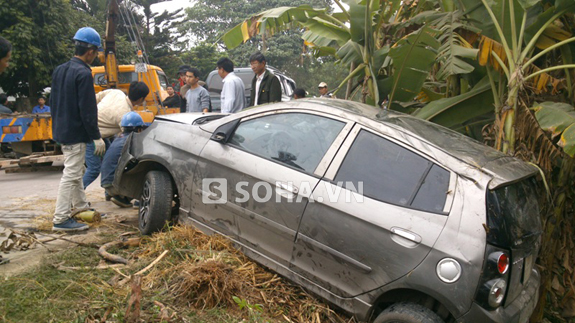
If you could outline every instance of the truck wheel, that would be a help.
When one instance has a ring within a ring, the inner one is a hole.
[[[444,321],[435,313],[429,309],[421,305],[412,303],[396,303],[385,309],[376,319],[373,323],[444,323]]]
[[[161,230],[170,219],[172,208],[172,196],[173,198],[171,179],[169,175],[165,172],[159,171],[149,171],[146,175],[140,199],[139,216],[139,228],[142,234],[147,235]]]

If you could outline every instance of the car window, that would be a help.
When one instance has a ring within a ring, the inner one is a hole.
[[[349,150],[334,180],[338,184],[355,191],[362,190],[363,195],[381,201],[431,212],[442,213],[447,195],[449,180],[449,172],[424,158],[392,142],[365,130],[361,130]]]
[[[321,160],[346,123],[321,116],[303,113],[286,113],[265,116],[240,123],[229,143],[244,150],[306,172],[313,173]]]

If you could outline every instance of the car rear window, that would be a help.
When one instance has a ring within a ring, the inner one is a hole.
[[[334,180],[339,185],[355,191],[362,189],[363,195],[380,201],[430,212],[443,213],[449,182],[450,173],[446,170],[424,158],[388,140],[364,130],[361,130],[348,152]]]
[[[539,209],[536,180],[533,177],[528,179],[489,191],[487,194],[487,221],[488,229],[487,240],[492,244],[503,247],[515,247],[525,242],[530,237],[537,237],[542,231]]]

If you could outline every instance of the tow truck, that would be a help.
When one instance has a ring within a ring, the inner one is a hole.
[[[105,65],[92,67],[92,74],[94,78],[95,93],[109,89],[119,89],[128,94],[129,84],[133,81],[141,81],[148,85],[150,92],[141,106],[134,107],[135,111],[141,115],[145,123],[150,124],[156,115],[179,113],[181,109],[163,107],[161,102],[168,96],[167,91],[168,79],[161,68],[147,63],[142,53],[143,49],[139,45],[137,53],[138,63],[131,65],[118,65],[116,57],[116,47],[115,36],[116,26],[121,16],[117,0],[111,0],[109,4],[103,51],[99,53],[99,60]],[[0,141],[2,152],[7,152],[10,147],[17,159],[0,161],[0,169],[35,166],[44,166],[56,161],[63,161],[63,157],[58,149],[58,145],[53,141],[52,130],[52,121],[50,113],[28,114],[15,115],[0,115],[0,126],[2,131]]]

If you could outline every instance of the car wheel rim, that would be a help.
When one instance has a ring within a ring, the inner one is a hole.
[[[150,183],[147,179],[144,184],[142,193],[140,201],[139,217],[140,219],[141,227],[145,227],[149,219],[149,211],[151,196],[150,191],[151,193],[151,185]]]

